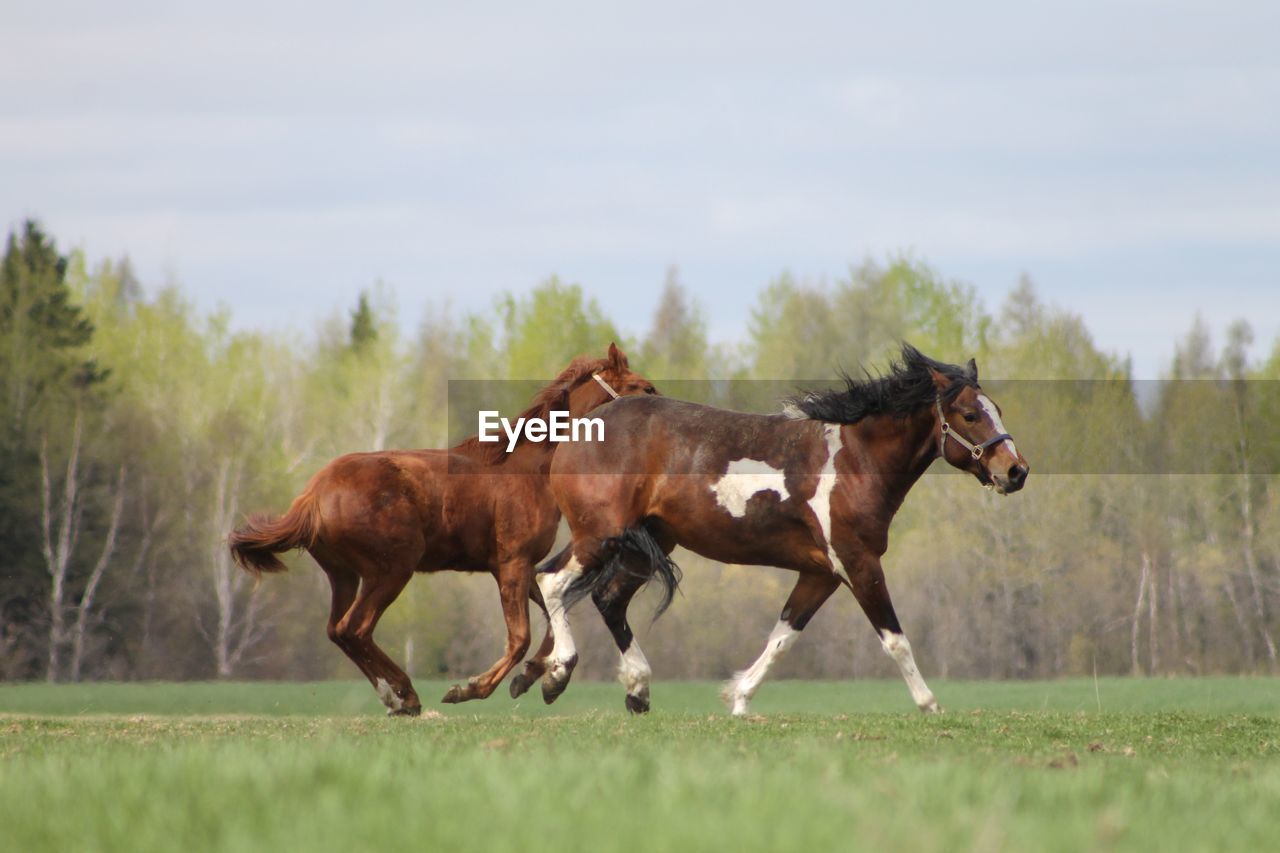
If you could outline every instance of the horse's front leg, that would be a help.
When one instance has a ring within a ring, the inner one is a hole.
[[[849,575],[851,587],[855,597],[877,632],[885,652],[897,663],[913,699],[923,713],[938,713],[941,709],[932,692],[925,682],[916,665],[911,647],[900,626],[894,610],[879,559],[868,555],[857,559],[846,560],[844,564],[852,569]]]
[[[452,686],[441,701],[447,703],[456,703],[473,699],[487,698],[527,652],[530,642],[528,602],[534,567],[531,561],[524,559],[511,559],[500,565],[496,576],[507,630],[506,654],[485,672],[468,680],[466,684]]]
[[[518,698],[543,676],[547,667],[547,660],[554,648],[554,636],[547,610],[538,586],[534,583],[530,585],[530,598],[539,608],[543,614],[546,625],[543,639],[533,657],[526,661],[523,671],[512,677],[510,684],[510,694],[512,698]]]

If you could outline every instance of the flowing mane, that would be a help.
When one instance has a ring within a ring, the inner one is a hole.
[[[604,370],[610,366],[609,359],[578,356],[553,380],[535,395],[530,406],[519,414],[519,418],[548,418],[552,410],[567,408],[569,393],[581,383],[588,380],[592,374]],[[478,436],[472,436],[456,444],[451,450],[477,457],[486,464],[498,464],[507,458],[504,442],[479,442]],[[517,446],[527,443],[526,435],[521,431]]]
[[[839,424],[851,424],[873,415],[888,415],[902,419],[921,408],[934,402],[939,395],[929,369],[936,370],[952,381],[942,396],[944,402],[953,399],[964,387],[977,385],[976,370],[940,362],[925,356],[909,344],[903,343],[899,361],[891,362],[887,372],[874,376],[864,369],[865,379],[856,379],[841,371],[846,388],[841,390],[803,392],[787,400],[788,409],[799,412],[799,417]]]

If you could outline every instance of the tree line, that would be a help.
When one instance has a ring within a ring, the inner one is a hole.
[[[10,233],[0,268],[0,392],[6,404],[0,431],[0,679],[350,678],[355,672],[324,636],[327,584],[306,555],[290,557],[291,572],[257,583],[231,564],[224,537],[249,510],[283,510],[313,472],[339,453],[395,447],[439,447],[460,436],[449,418],[449,379],[549,379],[578,353],[600,353],[615,340],[666,395],[768,412],[798,386],[837,381],[837,370],[884,364],[904,339],[937,358],[961,363],[972,356],[1034,470],[1023,493],[1000,499],[939,468],[911,493],[891,533],[885,574],[925,673],[947,677],[1020,678],[1092,673],[1179,674],[1275,672],[1280,588],[1279,401],[1280,340],[1259,349],[1247,321],[1237,322],[1219,343],[1192,317],[1161,382],[1136,382],[1128,361],[1098,348],[1081,317],[1044,302],[1026,280],[992,311],[972,291],[911,256],[858,264],[835,282],[807,282],[782,274],[755,294],[749,325],[737,343],[711,343],[705,316],[673,270],[660,284],[649,328],[633,334],[617,325],[580,286],[551,277],[525,293],[503,295],[488,312],[459,313],[437,304],[408,333],[386,288],[374,287],[309,332],[235,331],[228,311],[199,312],[177,285],[144,288],[127,259],[90,261],[80,252],[62,253],[35,221]],[[723,678],[756,657],[793,580],[777,570],[715,564],[679,551],[684,591],[663,619],[649,626],[642,596],[633,619],[658,678]],[[379,625],[379,640],[418,677],[454,677],[483,669],[502,646],[503,622],[491,579],[447,574],[417,577]],[[794,677],[849,677],[893,674],[851,596],[839,592],[813,622],[781,671]],[[587,675],[608,676],[614,665],[613,646],[590,607],[574,612]]]

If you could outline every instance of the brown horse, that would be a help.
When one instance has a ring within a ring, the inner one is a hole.
[[[327,634],[369,679],[390,714],[419,715],[422,705],[407,675],[372,640],[378,620],[416,572],[450,570],[492,573],[497,581],[508,632],[505,655],[486,672],[450,689],[442,700],[449,703],[488,697],[526,652],[529,644],[528,598],[541,599],[531,586],[536,563],[552,548],[560,516],[546,478],[556,443],[528,441],[525,433],[509,453],[503,444],[484,444],[473,437],[448,450],[392,451],[350,454],[335,459],[316,474],[283,517],[255,516],[229,536],[230,549],[240,565],[255,573],[285,570],[276,553],[305,547],[326,573],[333,591]],[[555,410],[576,418],[621,395],[657,393],[650,381],[629,369],[626,356],[612,343],[605,359],[578,358],[536,396],[523,418],[546,418]]]
[[[773,566],[797,571],[800,576],[758,661],[727,683],[723,695],[735,715],[746,714],[750,700],[769,669],[838,586],[848,586],[879,635],[884,649],[898,664],[916,704],[925,712],[939,709],[917,668],[891,602],[881,565],[891,521],[910,489],[938,455],[1003,495],[1022,488],[1029,468],[1001,423],[1001,411],[981,389],[973,360],[965,368],[936,362],[904,344],[901,360],[886,375],[861,381],[846,378],[847,389],[796,397],[783,415],[744,414],[661,398],[622,400],[601,413],[610,441],[562,446],[551,465],[551,489],[572,530],[572,543],[537,576],[555,636],[547,661],[535,659],[512,689],[525,687],[533,674],[542,673],[544,698],[551,702],[565,688],[577,658],[565,611],[579,595],[591,594],[618,646],[628,710],[647,711],[650,671],[626,621],[627,605],[638,588],[656,574],[667,587],[667,600],[679,576],[668,555],[677,543],[714,561]]]

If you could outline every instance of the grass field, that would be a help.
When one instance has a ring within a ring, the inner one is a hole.
[[[560,850],[1018,850],[1271,848],[1280,836],[1280,681],[1267,679],[1115,680],[1038,683],[935,683],[947,714],[926,718],[913,710],[901,682],[770,683],[753,706],[762,716],[737,721],[724,715],[712,683],[655,684],[654,713],[639,719],[623,714],[618,685],[577,683],[550,710],[531,697],[441,707],[441,718],[386,719],[367,685],[352,683],[286,684],[0,685],[0,850]],[[448,685],[420,684],[423,697],[436,698]]]

